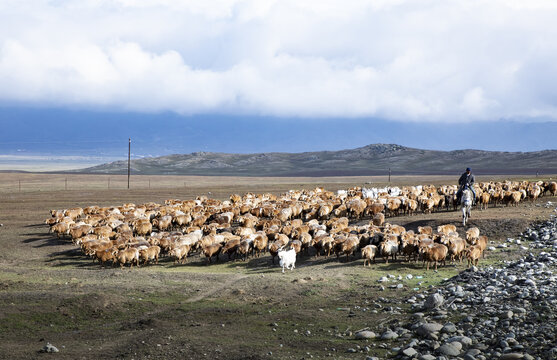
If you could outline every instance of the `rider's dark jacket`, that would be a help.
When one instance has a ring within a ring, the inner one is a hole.
[[[473,185],[475,181],[475,177],[474,176],[471,172],[469,176],[466,172],[464,172],[459,179],[458,183],[461,188],[465,188],[467,184],[470,189],[473,189]]]

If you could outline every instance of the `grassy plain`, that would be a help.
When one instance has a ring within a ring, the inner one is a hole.
[[[38,352],[48,341],[59,348],[58,359],[90,359],[107,358],[130,359],[265,359],[336,358],[359,359],[366,356],[361,353],[347,353],[347,349],[369,346],[367,354],[384,358],[392,344],[380,340],[360,341],[347,334],[367,327],[379,333],[401,317],[409,307],[405,300],[412,294],[427,291],[466,267],[460,264],[440,268],[438,272],[426,271],[421,265],[399,261],[387,265],[381,261],[369,268],[363,268],[361,259],[353,260],[305,256],[299,257],[295,271],[282,274],[268,255],[245,262],[221,260],[218,264],[207,266],[204,258],[194,256],[185,265],[176,265],[164,258],[159,264],[130,269],[103,268],[83,256],[70,242],[53,238],[43,223],[50,209],[92,205],[118,205],[129,202],[138,203],[176,198],[185,199],[208,194],[214,198],[225,199],[232,193],[259,192],[281,193],[288,190],[321,186],[331,190],[364,185],[369,182],[376,186],[386,184],[387,177],[281,178],[255,178],[168,176],[132,177],[131,190],[126,189],[127,177],[111,176],[111,189],[108,188],[108,176],[2,173],[0,181],[0,295],[0,359],[28,359],[49,356]],[[555,198],[544,197],[536,203],[525,202],[514,208],[497,207],[482,211],[474,211],[470,226],[477,226],[495,244],[516,236],[532,222],[548,218],[556,206],[542,206]],[[403,216],[388,220],[414,230],[417,226],[455,223],[463,233],[458,212],[442,212],[427,215]],[[393,185],[453,183],[452,177],[393,177]],[[517,255],[520,250],[513,247],[490,252],[479,266],[486,266]],[[378,278],[391,275],[413,274],[413,279],[387,283],[404,285],[402,290],[387,289],[380,292]]]

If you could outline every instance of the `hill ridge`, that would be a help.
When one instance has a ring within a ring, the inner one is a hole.
[[[371,144],[361,147],[335,151],[318,151],[297,153],[277,152],[242,154],[200,151],[187,154],[174,154],[158,157],[135,159],[130,162],[133,174],[158,175],[216,175],[239,176],[324,176],[347,175],[377,175],[386,174],[389,170],[395,174],[452,174],[461,172],[466,167],[472,167],[475,173],[490,174],[516,174],[557,173],[557,150],[546,150],[530,152],[518,152],[488,151],[472,149],[445,151],[418,149],[395,144]],[[127,159],[73,171],[80,173],[113,174],[127,174]]]

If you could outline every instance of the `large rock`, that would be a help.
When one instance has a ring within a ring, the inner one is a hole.
[[[42,348],[41,352],[50,353],[55,353],[59,352],[58,348],[49,343],[48,343]]]
[[[402,350],[401,354],[407,357],[412,357],[416,355],[418,353],[414,348],[410,347],[403,350]]]
[[[393,340],[399,337],[397,333],[390,330],[387,330],[382,334],[381,339],[386,340]]]
[[[446,323],[441,330],[441,332],[446,333],[453,333],[457,331],[457,330],[456,326],[452,323],[448,322],[450,323]]]
[[[423,323],[414,331],[419,335],[423,337],[429,337],[433,334],[439,332],[443,327],[444,326],[438,323]]]
[[[444,300],[443,296],[439,293],[435,293],[430,295],[425,302],[424,307],[427,309],[433,309],[437,308],[443,304]]]
[[[524,357],[524,355],[520,353],[507,353],[505,354],[504,354],[498,359],[503,360],[508,360],[523,359]]]
[[[439,347],[436,351],[437,353],[448,356],[459,356],[460,354],[460,349],[452,343],[446,343]]]
[[[454,342],[458,342],[462,345],[464,346],[468,346],[472,345],[472,341],[469,337],[465,336],[455,336],[448,339],[447,342],[451,343]]]
[[[355,337],[357,339],[372,339],[376,337],[376,334],[372,331],[361,331],[357,333],[356,332]]]

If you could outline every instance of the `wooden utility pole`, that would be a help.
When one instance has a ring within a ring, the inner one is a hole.
[[[130,172],[131,166],[130,168],[131,151],[131,138],[129,138],[128,156],[128,190],[130,187]]]

